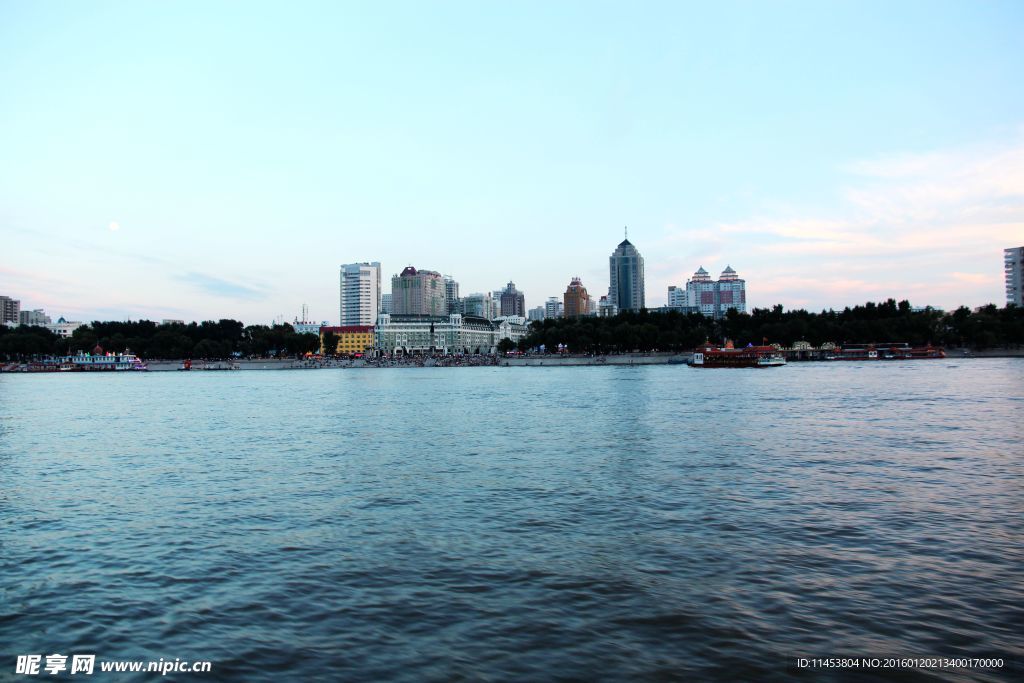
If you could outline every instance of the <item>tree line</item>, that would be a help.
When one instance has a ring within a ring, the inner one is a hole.
[[[827,310],[817,313],[800,309],[785,311],[781,305],[740,313],[731,309],[723,319],[715,320],[696,313],[642,311],[621,313],[613,317],[586,317],[574,319],[548,319],[532,322],[529,334],[518,343],[520,350],[544,348],[549,352],[556,351],[561,343],[573,353],[597,353],[643,351],[688,351],[705,342],[720,343],[731,339],[737,347],[767,342],[789,347],[802,340],[816,347],[828,342],[840,345],[891,342],[905,342],[914,346],[930,344],[940,346],[982,349],[1001,348],[1019,348],[1024,342],[1024,308],[1009,305],[1001,309],[991,304],[973,311],[963,306],[950,313],[930,309],[914,311],[908,302],[889,299],[879,303],[872,302],[839,311]]]
[[[317,334],[299,334],[288,324],[246,326],[239,321],[224,319],[217,321],[160,324],[150,321],[104,322],[96,321],[76,329],[70,338],[61,338],[44,327],[22,326],[15,328],[0,327],[0,357],[13,360],[50,355],[70,355],[80,351],[91,352],[98,344],[106,351],[121,351],[128,349],[145,359],[209,359],[228,358],[236,354],[247,357],[276,357],[300,355],[319,350],[320,342]]]
[[[645,311],[625,312],[609,318],[548,319],[532,323],[529,334],[517,344],[521,350],[541,348],[554,352],[561,344],[573,353],[597,353],[643,351],[688,351],[707,341],[719,344],[731,339],[737,346],[767,342],[790,346],[801,340],[817,347],[828,341],[839,345],[890,342],[980,349],[1017,348],[1024,344],[1024,308],[1010,305],[1000,309],[991,304],[973,311],[963,306],[950,313],[929,309],[914,312],[907,301],[890,300],[816,313],[800,309],[785,311],[781,305],[740,314],[733,309],[719,321],[694,313]],[[95,322],[77,329],[70,338],[62,339],[43,327],[0,327],[0,359],[13,360],[49,355],[69,355],[78,351],[90,351],[97,345],[110,352],[128,349],[145,359],[204,359],[226,358],[236,354],[248,357],[294,356],[320,350],[320,340],[316,334],[297,334],[290,324],[246,326],[239,321],[224,319],[217,321],[157,324],[151,321]]]

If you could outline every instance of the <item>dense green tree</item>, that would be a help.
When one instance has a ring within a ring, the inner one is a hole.
[[[336,354],[339,341],[339,335],[332,331],[324,331],[322,338],[322,345],[325,355],[332,356]]]
[[[829,310],[815,313],[800,309],[785,311],[781,305],[766,309],[755,308],[749,314],[730,311],[723,319],[713,320],[699,315],[674,312],[625,312],[612,318],[550,319],[532,323],[528,336],[520,342],[520,349],[544,347],[553,352],[561,343],[578,353],[660,349],[664,351],[689,350],[706,341],[721,343],[728,339],[739,345],[773,343],[789,346],[798,341],[805,341],[816,347],[828,341],[839,345],[890,342],[983,348],[1018,347],[1024,343],[1024,309],[1010,306],[1000,309],[991,304],[974,312],[962,307],[949,314],[929,309],[914,312],[908,302],[890,299],[882,302],[872,302],[839,311]]]
[[[964,306],[948,314],[930,309],[914,312],[908,302],[891,300],[817,313],[800,309],[785,311],[780,304],[768,309],[754,308],[749,314],[730,311],[721,321],[679,312],[626,312],[611,318],[549,319],[532,323],[528,335],[517,344],[522,350],[544,346],[552,352],[562,343],[576,353],[629,352],[639,350],[687,351],[706,341],[721,342],[729,338],[739,345],[766,341],[789,346],[800,340],[818,346],[827,341],[841,345],[877,342],[905,342],[916,346],[931,343],[950,347],[995,348],[1020,348],[1024,343],[1024,307],[988,305],[972,311]],[[107,352],[128,349],[147,359],[224,358],[236,353],[257,356],[299,355],[319,350],[320,342],[316,334],[296,334],[291,325],[244,325],[238,321],[223,319],[218,321],[160,324],[150,321],[97,321],[77,329],[70,338],[62,339],[42,327],[0,327],[0,360],[17,360],[91,350],[99,343]]]
[[[13,329],[0,325],[0,356],[9,360],[18,360],[47,355],[51,352],[58,337],[44,327],[22,325]]]

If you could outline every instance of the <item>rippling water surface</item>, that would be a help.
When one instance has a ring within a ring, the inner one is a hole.
[[[797,364],[774,370],[695,370],[679,366],[564,368],[456,368],[104,375],[0,376],[0,679],[13,674],[15,654],[94,652],[101,659],[211,659],[215,672],[205,680],[768,680],[828,678],[792,667],[796,656],[999,656],[1020,662],[1024,624],[1024,360],[947,360],[903,363]],[[1005,680],[1017,672],[903,672],[900,680]],[[117,680],[155,680],[158,676],[121,674]]]

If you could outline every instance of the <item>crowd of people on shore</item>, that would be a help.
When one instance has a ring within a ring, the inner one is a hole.
[[[361,364],[355,360],[353,367],[467,367],[494,366],[498,364],[498,356],[486,354],[420,355],[385,355],[378,357],[362,359]]]

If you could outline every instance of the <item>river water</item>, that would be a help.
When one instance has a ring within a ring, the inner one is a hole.
[[[802,364],[767,370],[695,370],[683,366],[322,370],[273,372],[4,375],[0,381],[0,680],[12,675],[17,654],[94,653],[98,660],[210,660],[214,673],[168,676],[164,680],[789,680],[876,680],[877,673],[799,670],[797,657],[1002,657],[1010,669],[889,673],[897,680],[1010,680],[1020,675],[1024,613],[1024,361],[1009,358],[911,362]],[[117,674],[117,680],[156,680],[151,674]]]

